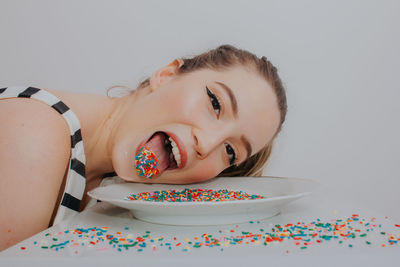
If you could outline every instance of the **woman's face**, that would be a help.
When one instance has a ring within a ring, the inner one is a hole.
[[[262,149],[272,138],[278,128],[280,120],[280,115],[275,94],[267,82],[254,71],[241,66],[234,67],[220,72],[208,69],[203,69],[190,73],[178,76],[176,74],[178,68],[184,63],[180,60],[175,61],[154,73],[150,80],[150,87],[144,89],[123,113],[116,127],[112,147],[112,160],[115,171],[122,178],[128,181],[151,183],[167,183],[176,184],[200,182],[214,177],[233,163],[239,164]],[[157,132],[164,132],[174,140],[178,147],[182,166],[174,169],[167,169],[150,179],[140,176],[136,170],[135,157],[139,149]]]

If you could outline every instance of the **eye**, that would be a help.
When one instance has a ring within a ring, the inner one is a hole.
[[[236,159],[236,155],[235,151],[232,147],[231,145],[225,143],[226,152],[227,152],[229,159],[229,164],[232,165],[235,163]]]
[[[216,114],[218,115],[216,116],[219,116],[221,108],[221,107],[220,103],[218,99],[208,88],[209,87],[206,87],[207,93],[210,98],[211,103],[213,108],[214,109]]]

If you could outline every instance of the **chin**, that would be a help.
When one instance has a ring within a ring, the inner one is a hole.
[[[131,152],[126,149],[123,149],[124,146],[119,147],[121,148],[116,147],[112,152],[112,163],[114,170],[119,177],[127,181],[134,182],[139,181],[140,179],[136,173],[135,166],[134,168]]]

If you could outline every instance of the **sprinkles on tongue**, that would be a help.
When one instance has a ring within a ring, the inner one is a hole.
[[[158,163],[157,159],[155,155],[148,147],[144,146],[139,151],[135,158],[136,169],[139,175],[143,177],[151,179],[153,175],[159,174],[161,172],[160,171],[157,167],[157,163]]]

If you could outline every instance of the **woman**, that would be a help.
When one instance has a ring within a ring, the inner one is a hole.
[[[218,176],[259,176],[270,154],[273,141],[280,130],[286,114],[286,96],[276,69],[265,57],[259,58],[247,51],[224,45],[192,58],[177,59],[154,73],[151,77],[140,84],[136,90],[121,98],[113,98],[91,94],[66,92],[30,87],[12,87],[0,89],[0,209],[1,214],[0,227],[0,251],[84,209],[89,201],[86,192],[100,185],[105,174],[114,172],[123,180],[131,182],[180,184],[199,182]],[[149,155],[157,159],[152,166],[144,158]]]

